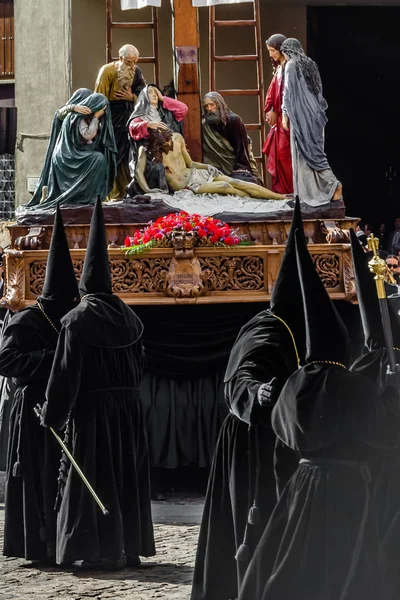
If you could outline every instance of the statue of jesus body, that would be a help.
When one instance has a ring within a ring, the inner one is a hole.
[[[165,168],[166,178],[169,188],[175,192],[187,188],[198,194],[207,194],[234,195],[265,199],[285,200],[287,196],[273,192],[266,188],[253,183],[250,183],[224,175],[213,166],[193,161],[188,153],[184,139],[181,134],[163,131],[153,132],[152,130],[147,148],[155,162],[162,162]],[[141,147],[139,153],[135,174],[136,179],[143,191],[148,193],[152,191],[148,186],[144,176],[144,171],[146,164],[146,147]]]

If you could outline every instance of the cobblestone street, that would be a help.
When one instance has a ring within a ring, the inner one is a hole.
[[[142,566],[136,569],[126,568],[119,572],[81,571],[78,567],[64,570],[48,567],[34,568],[31,563],[23,560],[0,557],[0,600],[99,600],[128,598],[134,600],[147,600],[159,598],[167,600],[188,600],[190,595],[192,575],[202,507],[202,501],[192,499],[188,502],[153,502],[153,517],[155,524],[155,536],[157,555],[148,559],[142,559]],[[1,548],[3,544],[4,503],[0,506]]]

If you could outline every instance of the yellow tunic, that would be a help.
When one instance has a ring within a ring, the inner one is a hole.
[[[97,77],[94,90],[95,92],[104,94],[110,101],[116,101],[115,94],[119,89],[118,79],[117,74],[117,62],[112,62],[103,66],[100,70]]]
[[[120,90],[117,71],[118,62],[111,62],[101,67],[98,74],[94,91],[102,94],[106,96],[110,102],[117,101],[121,102],[121,100],[115,97],[116,92]],[[118,159],[117,168],[117,174],[113,189],[108,197],[111,199],[119,199],[123,197],[125,193],[126,187],[130,180],[128,163],[129,157],[129,143],[127,148],[125,148],[125,140],[128,136],[126,127],[126,135],[122,143],[124,156],[122,160]],[[114,118],[113,125],[116,138],[116,142],[119,153],[121,152],[120,144],[121,144],[120,136],[118,136],[115,127]],[[141,89],[146,84],[141,74],[142,85]],[[138,99],[135,93],[133,103]],[[129,114],[125,117],[127,122]],[[132,85],[135,78],[133,77]],[[139,75],[141,73],[139,68]],[[136,76],[138,73],[136,70]]]

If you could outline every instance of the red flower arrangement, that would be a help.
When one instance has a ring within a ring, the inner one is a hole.
[[[133,237],[127,236],[124,243],[129,252],[136,252],[156,246],[162,246],[167,247],[172,246],[171,234],[178,231],[195,232],[198,245],[232,246],[241,243],[241,239],[237,234],[237,230],[235,230],[225,223],[211,217],[203,217],[197,214],[191,214],[183,211],[178,213],[172,213],[166,216],[158,218],[155,222],[150,221],[147,227],[136,231]]]

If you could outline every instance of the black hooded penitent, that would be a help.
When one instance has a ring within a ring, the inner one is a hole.
[[[349,346],[346,331],[319,277],[305,243],[296,231],[296,251],[305,311],[307,348],[306,365],[292,374],[283,388],[272,412],[272,427],[280,439],[290,448],[297,450],[301,458],[299,466],[285,488],[259,542],[239,592],[238,600],[274,600],[284,598],[342,600],[386,598],[380,590],[381,577],[376,536],[376,510],[369,498],[375,482],[370,483],[369,461],[380,454],[375,448],[387,447],[387,432],[390,428],[390,418],[375,386],[370,380],[347,369]]]
[[[63,320],[63,324],[68,327],[79,337],[94,345],[105,347],[129,346],[139,339],[143,332],[143,326],[140,320],[132,310],[116,295],[112,294],[112,283],[109,259],[107,247],[107,240],[102,203],[98,197],[92,215],[88,243],[79,288],[82,299],[80,305]]]
[[[66,480],[58,515],[57,548],[56,558],[59,564],[81,560],[98,563],[103,560],[117,568],[124,566],[126,562],[137,563],[139,555],[149,556],[155,553],[150,506],[148,452],[139,388],[143,367],[142,323],[131,309],[116,295],[112,294],[111,278],[102,204],[98,198],[94,208],[80,287],[82,298],[80,304],[62,319],[62,326],[47,387],[44,424],[60,430],[68,421],[74,434],[71,439],[72,452],[109,512],[105,518],[79,478],[70,472]]]
[[[306,363],[330,362],[339,363],[347,367],[350,355],[350,345],[347,331],[317,272],[305,242],[304,237],[301,233],[296,232],[296,254],[304,305],[306,328]]]
[[[346,329],[331,300],[315,268],[303,236],[295,232],[296,252],[304,306],[306,335],[306,366],[300,369],[291,376],[285,385],[273,412],[272,419],[274,431],[283,442],[292,449],[299,451],[317,447],[325,447],[332,443],[339,435],[336,421],[333,416],[337,410],[336,399],[341,386],[346,386],[350,375],[347,370],[349,358],[349,341]]]
[[[292,332],[295,340],[300,364],[303,364],[305,356],[305,328],[303,304],[300,282],[297,265],[295,242],[295,231],[298,230],[298,235],[305,241],[303,224],[301,215],[300,202],[298,196],[296,198],[291,227],[289,233],[277,278],[274,285],[270,301],[270,309],[273,314],[278,316],[288,325]]]
[[[92,215],[88,242],[79,288],[82,295],[97,293],[112,293],[112,286],[107,247],[107,242],[102,204],[98,197]]]
[[[386,589],[380,596],[386,598],[397,598],[400,585],[397,555],[399,532],[398,510],[400,499],[399,474],[400,470],[398,438],[400,409],[397,379],[387,382],[388,360],[384,337],[376,286],[373,275],[368,267],[368,255],[364,253],[353,230],[350,230],[353,259],[353,264],[358,300],[364,332],[365,345],[368,350],[353,363],[351,371],[362,374],[378,387],[383,396],[375,401],[381,405],[390,407],[390,425],[385,427],[385,437],[388,445],[391,445],[394,451],[382,454],[381,461],[376,461],[375,467],[379,475],[377,479],[379,484],[374,487],[379,540],[381,548],[383,579]],[[400,324],[390,301],[388,301],[388,308],[397,364],[399,362],[400,334]]]
[[[280,390],[289,376],[299,367],[297,354],[304,358],[304,321],[301,292],[298,278],[294,241],[294,230],[302,225],[298,199],[294,211],[292,226],[271,301],[271,309],[263,310],[241,328],[231,352],[225,376],[225,399],[230,411],[222,426],[215,451],[202,520],[193,581],[191,600],[219,600],[223,598],[236,598],[242,578],[260,535],[272,512],[276,501],[276,477],[280,485],[289,479],[297,465],[296,456],[293,464],[293,453],[278,461],[274,459],[276,438],[271,429],[271,411]],[[257,397],[261,386],[271,380],[276,384],[269,403],[262,406]],[[293,341],[296,336],[297,352]],[[217,562],[215,556],[221,557]]]
[[[14,378],[15,392],[12,402],[9,428],[10,434],[8,450],[4,547],[4,555],[34,560],[55,559],[56,515],[54,504],[57,492],[57,482],[60,460],[60,449],[50,431],[43,429],[32,409],[37,404],[43,404],[45,400],[45,390],[52,365],[60,327],[60,319],[74,307],[79,297],[78,289],[59,207],[57,207],[42,294],[38,299],[38,303],[21,310],[12,317],[3,332],[0,350],[0,374]]]
[[[353,267],[356,285],[357,295],[364,333],[364,344],[368,351],[356,359],[352,365],[351,370],[364,375],[370,379],[383,391],[386,386],[386,376],[388,360],[376,286],[373,274],[368,267],[368,257],[358,242],[358,237],[351,228],[350,235],[353,259]],[[395,354],[397,363],[399,362],[400,348],[400,324],[392,305],[388,300],[388,310]]]
[[[45,278],[41,294],[38,298],[38,302],[42,305],[46,313],[54,322],[58,329],[60,320],[63,316],[77,305],[79,298],[79,292],[63,223],[59,205],[57,205],[55,213],[53,229],[52,235],[46,267]]]
[[[293,370],[300,364],[304,363],[305,357],[305,327],[303,302],[297,266],[294,234],[297,229],[304,237],[299,198],[296,198],[291,227],[288,237],[278,274],[274,285],[270,302],[270,309],[259,313],[241,328],[239,345],[239,336],[231,353],[224,380],[229,381],[238,368],[240,363],[245,360],[252,352],[262,348],[264,344],[276,344],[277,351],[282,341],[279,334],[275,332],[276,323],[271,317],[271,313],[277,321],[281,321],[293,335],[288,348],[282,354],[287,356],[289,371]],[[294,350],[293,340],[294,340],[296,350]]]

